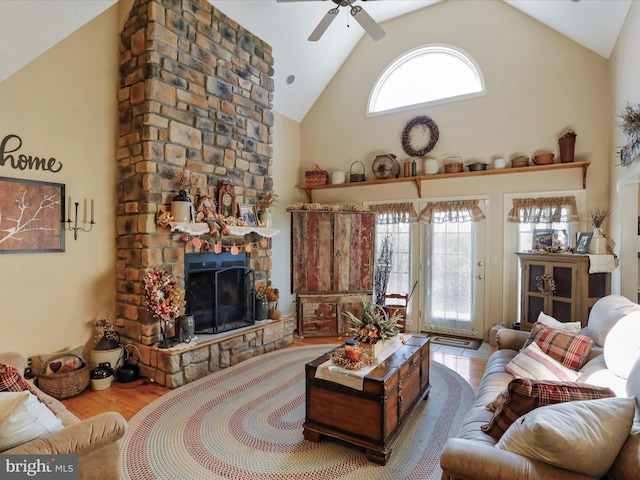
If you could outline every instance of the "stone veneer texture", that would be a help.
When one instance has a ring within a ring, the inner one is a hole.
[[[271,47],[217,10],[205,0],[136,0],[121,34],[119,108],[119,146],[117,156],[119,175],[116,218],[117,238],[117,319],[124,341],[133,342],[142,348],[143,363],[148,363],[151,345],[160,340],[159,324],[146,309],[143,280],[145,273],[155,267],[170,271],[183,285],[184,253],[198,250],[180,235],[155,225],[155,212],[169,209],[171,201],[177,192],[173,180],[176,172],[186,169],[192,182],[191,197],[205,193],[215,198],[218,182],[223,179],[233,180],[238,203],[255,203],[262,193],[273,188],[271,172],[273,114],[271,101],[274,88]],[[255,248],[249,254],[251,267],[255,269],[258,284],[268,283],[271,267],[270,248]]]

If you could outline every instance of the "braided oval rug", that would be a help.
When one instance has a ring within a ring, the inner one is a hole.
[[[457,432],[474,399],[473,391],[466,381],[455,372],[439,363],[431,361],[430,373],[431,391],[427,400],[419,403],[394,445],[389,461],[383,466],[368,461],[362,448],[325,437],[318,444],[303,439],[302,427],[305,415],[305,363],[332,349],[336,345],[315,345],[283,349],[259,356],[215,373],[172,391],[153,401],[134,416],[120,445],[122,465],[121,478],[135,480],[153,479],[170,480],[207,479],[262,480],[312,480],[345,479],[363,480],[440,479],[439,457],[446,439]],[[363,417],[366,422],[366,412],[353,412]]]

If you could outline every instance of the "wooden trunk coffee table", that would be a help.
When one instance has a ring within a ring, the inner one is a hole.
[[[392,445],[406,424],[417,403],[427,396],[430,389],[429,376],[429,338],[413,336],[402,346],[364,377],[363,390],[359,390],[330,381],[316,378],[317,368],[329,359],[330,352],[306,364],[306,419],[303,432],[305,439],[317,442],[325,435],[340,439],[365,448],[367,459],[385,466],[392,452]]]

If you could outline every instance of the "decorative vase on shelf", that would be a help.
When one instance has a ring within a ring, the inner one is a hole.
[[[191,223],[192,219],[192,209],[193,207],[190,198],[185,190],[180,190],[177,196],[176,195],[171,203],[171,210],[175,221],[183,223]]]
[[[260,220],[264,228],[271,228],[272,226],[272,215],[271,210],[272,209],[268,208],[260,212]]]
[[[594,255],[603,255],[607,254],[607,240],[603,233],[602,229],[597,227],[593,229],[593,235],[589,244],[588,253]]]
[[[576,137],[564,137],[559,139],[559,147],[560,153],[561,163],[569,163],[574,161],[574,156]]]

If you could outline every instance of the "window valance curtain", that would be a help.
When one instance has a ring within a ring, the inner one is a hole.
[[[419,221],[425,224],[451,222],[451,223],[474,222],[478,222],[486,218],[479,206],[479,200],[461,200],[459,201],[429,202],[420,215]]]
[[[415,222],[417,219],[417,214],[412,203],[392,203],[390,204],[384,204],[370,205],[369,208],[372,211],[377,213],[377,224],[391,224]]]
[[[578,222],[579,218],[577,209],[575,196],[566,196],[564,197],[551,197],[525,198],[513,199],[513,206],[508,216],[508,221],[518,223],[542,223],[565,222]]]

